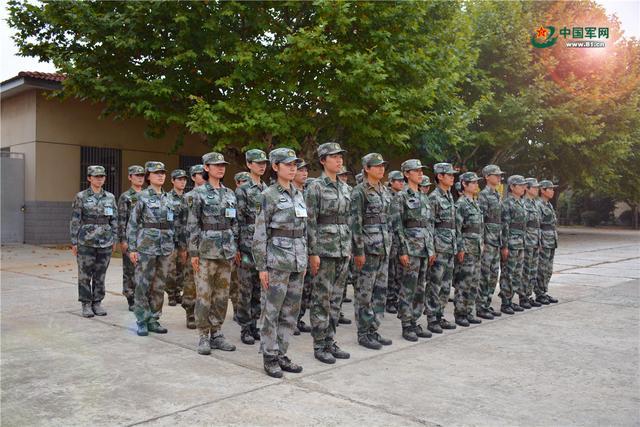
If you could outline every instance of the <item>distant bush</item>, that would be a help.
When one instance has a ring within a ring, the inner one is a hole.
[[[591,227],[595,227],[601,223],[601,215],[598,211],[588,210],[590,211],[585,211],[581,213],[581,220],[583,225]]]

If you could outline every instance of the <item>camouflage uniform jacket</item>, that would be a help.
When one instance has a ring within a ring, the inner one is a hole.
[[[306,218],[307,213],[303,195],[292,183],[288,191],[278,183],[269,186],[261,195],[261,207],[256,218],[255,231],[252,246],[252,253],[255,261],[256,271],[267,271],[267,268],[290,272],[305,272],[307,265]],[[292,236],[281,236],[289,232]],[[279,237],[273,234],[281,234]]]
[[[509,194],[502,202],[502,210],[501,214],[502,228],[502,240],[503,248],[507,247],[510,249],[524,249],[525,239],[526,217],[526,212],[523,199],[516,198]]]
[[[502,247],[501,207],[502,209],[500,194],[496,191],[487,186],[479,193],[478,203],[481,210],[482,210],[484,223],[484,243],[496,247]]]
[[[137,252],[157,256],[166,256],[171,254],[178,242],[178,237],[174,229],[176,212],[167,192],[156,193],[153,188],[149,187],[139,193],[138,200],[131,213],[127,227],[127,238],[130,252]]]
[[[79,245],[97,248],[106,248],[111,246],[116,243],[117,233],[117,212],[116,201],[114,195],[104,190],[96,194],[89,188],[76,194],[72,207],[72,217],[70,223],[70,234],[71,244],[75,246]]]
[[[523,199],[527,216],[525,239],[525,248],[532,248],[539,247],[540,241],[540,220],[541,216],[537,200],[523,196]]]
[[[257,184],[250,180],[237,188],[235,192],[237,201],[239,232],[239,247],[240,251],[246,254],[251,254],[252,248],[252,243],[255,230],[255,223],[257,215],[261,208],[261,194],[267,187],[263,181]]]
[[[540,238],[541,247],[550,249],[557,248],[558,244],[557,219],[553,205],[549,202],[540,199],[536,202],[540,213],[541,235],[541,240]]]
[[[372,186],[365,177],[364,182],[355,186],[352,192],[351,211],[353,250],[354,256],[361,256],[365,254],[380,255],[389,255],[391,248],[392,219],[390,213],[391,195],[389,190],[384,185]]]
[[[436,253],[453,254],[457,253],[455,222],[455,205],[450,191],[445,192],[438,186],[433,192],[429,194],[428,199],[435,219],[434,232],[435,249]]]
[[[396,194],[392,203],[392,210],[394,230],[394,234],[398,241],[398,255],[408,255],[416,257],[428,257],[435,254],[433,232],[434,234],[434,220],[429,203],[427,195],[419,191],[415,191],[408,187]]]
[[[463,194],[456,203],[456,220],[457,246],[458,252],[463,252],[480,257],[484,241],[484,234],[483,213],[476,201]]]
[[[186,249],[187,245],[187,232],[186,227],[187,225],[188,211],[184,202],[185,195],[179,195],[173,188],[168,194],[174,210],[174,230],[177,236],[177,247],[180,249]]]
[[[137,202],[139,195],[133,188],[131,188],[119,196],[118,203],[118,238],[120,243],[127,243],[127,237],[126,233],[127,225],[133,207]]]
[[[351,236],[350,219],[351,197],[349,186],[338,179],[334,183],[323,173],[319,178],[314,180],[305,191],[305,200],[308,212],[307,225],[308,252],[309,256],[316,255],[323,257],[349,257],[351,253]]]
[[[189,253],[191,257],[200,257],[208,259],[232,259],[238,251],[238,226],[236,204],[236,198],[234,192],[221,184],[220,189],[216,189],[208,182],[193,191],[190,202],[187,226],[189,237]]]

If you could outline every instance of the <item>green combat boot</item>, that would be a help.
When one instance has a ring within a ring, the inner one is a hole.
[[[227,341],[222,333],[218,332],[217,334],[211,336],[210,345],[211,349],[218,349],[224,351],[236,351],[236,346],[231,343]]]
[[[168,332],[167,328],[163,327],[157,320],[153,320],[148,322],[148,331],[160,334],[165,334]]]
[[[263,359],[263,364],[265,372],[271,377],[276,378],[282,378],[283,374],[282,370],[278,362],[278,358],[275,356],[267,356],[265,355]]]
[[[149,333],[148,330],[147,322],[143,321],[144,322],[137,322],[137,335],[140,336],[148,336]]]
[[[106,316],[107,314],[106,309],[105,311],[103,307],[102,309],[101,303],[99,300],[98,302],[94,302],[92,305],[92,310],[95,315],[100,316]]]
[[[200,334],[199,343],[197,349],[198,354],[203,355],[207,355],[211,354],[211,348],[210,344],[209,335],[208,333],[202,333]]]
[[[92,308],[92,304],[87,302],[83,302],[82,305],[82,316],[88,318],[94,317],[94,314]]]

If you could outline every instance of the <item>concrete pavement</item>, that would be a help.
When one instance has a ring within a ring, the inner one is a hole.
[[[402,339],[399,321],[387,314],[381,332],[395,343],[377,352],[357,346],[355,325],[338,327],[338,343],[351,354],[351,359],[327,366],[313,359],[311,338],[307,333],[294,338],[289,353],[293,360],[305,366],[302,374],[286,374],[282,381],[265,376],[257,346],[246,346],[239,341],[239,328],[231,319],[231,309],[222,331],[239,349],[231,354],[214,351],[210,357],[196,354],[197,332],[185,329],[183,308],[165,306],[162,322],[170,331],[165,335],[136,336],[134,319],[121,295],[121,261],[113,258],[107,277],[106,317],[82,319],[77,298],[77,267],[69,251],[30,246],[2,246],[1,295],[1,422],[3,426],[44,425],[386,425],[640,425],[639,323],[640,319],[640,233],[628,231],[574,228],[562,230],[550,292],[560,303],[449,332],[414,344]],[[347,317],[353,318],[353,304],[344,304]]]

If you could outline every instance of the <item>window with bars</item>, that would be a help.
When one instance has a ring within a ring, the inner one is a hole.
[[[106,181],[104,187],[105,190],[111,192],[117,198],[121,192],[121,150],[111,148],[89,147],[81,147],[81,173],[80,190],[86,189],[88,185],[87,178],[87,167],[91,165],[100,165],[104,167],[107,175]]]
[[[202,158],[197,156],[188,156],[180,155],[179,168],[185,170],[189,175],[189,171],[192,166],[202,163]],[[187,180],[187,184],[184,192],[188,192],[192,190],[194,186],[194,184],[190,177]]]

